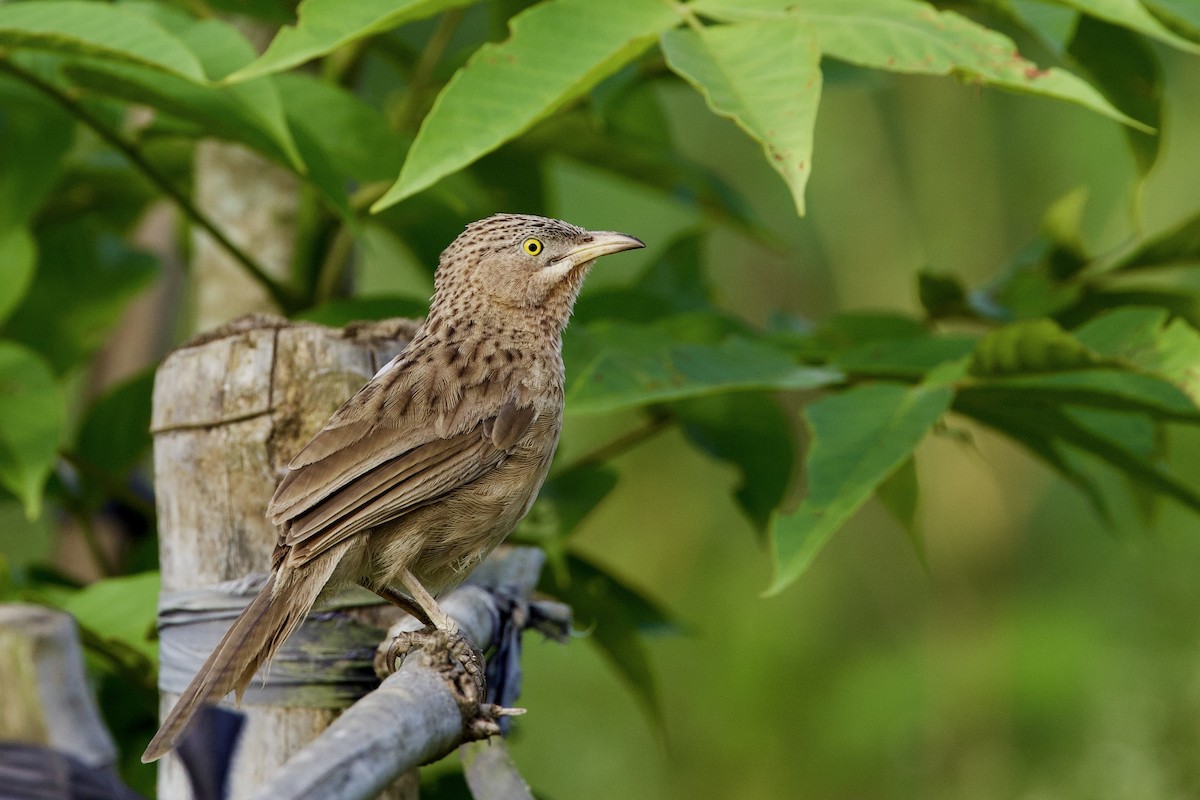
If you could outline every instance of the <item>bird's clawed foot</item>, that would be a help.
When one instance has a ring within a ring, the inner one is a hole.
[[[499,721],[500,717],[524,714],[524,709],[508,708],[485,702],[486,693],[485,661],[481,651],[456,630],[449,631],[435,627],[427,627],[421,630],[400,632],[377,649],[375,660],[375,672],[382,678],[399,670],[407,656],[417,652],[452,689],[463,716],[465,741],[489,738],[501,732]]]

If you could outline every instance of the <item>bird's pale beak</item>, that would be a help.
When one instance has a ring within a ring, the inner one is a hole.
[[[570,260],[573,267],[592,261],[601,256],[618,252],[645,247],[645,243],[634,237],[621,233],[610,231],[591,232],[591,240],[580,244],[568,251],[561,261]]]

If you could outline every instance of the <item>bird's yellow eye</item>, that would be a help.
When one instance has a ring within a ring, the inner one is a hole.
[[[532,237],[525,239],[522,245],[522,249],[527,255],[536,256],[542,252],[544,245],[539,239]]]

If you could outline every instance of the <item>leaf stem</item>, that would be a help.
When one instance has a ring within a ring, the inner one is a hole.
[[[674,420],[670,413],[661,408],[652,410],[650,418],[643,424],[626,432],[584,455],[560,467],[553,468],[553,474],[557,475],[572,470],[602,465],[640,444],[652,438],[670,426]]]
[[[454,8],[443,14],[414,67],[409,83],[408,92],[405,102],[396,117],[398,130],[404,132],[413,130],[417,127],[424,103],[424,99],[435,72],[465,14],[464,8]]]
[[[673,8],[683,19],[688,26],[697,33],[703,33],[704,26],[696,15],[686,3],[677,2],[669,3]]]
[[[289,287],[273,278],[243,249],[236,244],[207,217],[192,201],[146,158],[139,149],[106,124],[74,98],[38,75],[17,65],[0,53],[0,69],[38,90],[96,133],[101,139],[120,152],[152,183],[176,204],[180,211],[196,225],[207,233],[264,288],[281,309],[289,313],[301,308],[300,299]]]

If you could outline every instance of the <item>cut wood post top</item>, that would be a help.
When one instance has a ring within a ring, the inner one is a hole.
[[[0,681],[5,699],[0,706],[0,740],[44,746],[74,757],[89,767],[108,767],[116,761],[116,749],[110,734],[102,721],[83,666],[83,654],[74,620],[68,613],[36,605],[15,603],[0,605]]]

